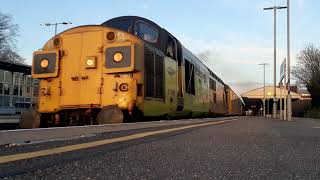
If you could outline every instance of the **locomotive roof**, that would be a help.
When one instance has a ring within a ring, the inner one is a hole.
[[[113,18],[109,20],[108,20],[101,24],[101,25],[105,25],[106,26],[110,23],[115,21],[124,20],[132,20],[136,21],[138,20],[142,20],[147,23],[151,25],[156,28],[160,29],[164,29],[159,26],[159,25],[152,21],[148,19],[142,17],[136,16],[121,16],[119,17]]]
[[[108,24],[117,21],[125,20],[136,21],[141,20],[145,22],[150,25],[151,25],[155,28],[165,31],[166,33],[171,35],[173,37],[179,42],[179,40],[163,28],[159,26],[159,25],[152,21],[148,19],[142,17],[136,16],[122,16],[114,18],[108,20],[101,24],[101,25],[106,26],[110,25]],[[184,53],[187,53],[190,58],[191,56],[191,59],[188,59],[194,61],[194,63],[199,64],[197,65],[201,64],[201,65],[206,67],[210,74],[212,76],[220,82],[220,83],[225,84],[216,74],[212,72],[208,66],[204,64],[201,60],[185,47],[183,46],[182,46],[185,51]]]

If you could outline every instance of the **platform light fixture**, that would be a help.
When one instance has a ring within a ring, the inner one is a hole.
[[[265,69],[267,65],[270,65],[267,63],[261,63],[258,65],[262,65],[264,70],[263,72],[264,76],[263,74],[264,79],[264,83],[263,96],[264,96],[263,101],[263,116],[266,116],[266,110],[265,106],[266,96],[265,81]]]
[[[60,25],[65,25],[72,24],[72,22],[62,22],[58,23],[44,23],[39,25],[44,26],[55,26],[55,37],[57,34],[57,26]]]
[[[288,7],[280,6],[272,6],[274,7],[263,8],[263,10],[273,10],[274,12],[274,87],[273,104],[273,118],[276,118],[277,109],[276,96],[276,15],[277,9],[285,9]]]

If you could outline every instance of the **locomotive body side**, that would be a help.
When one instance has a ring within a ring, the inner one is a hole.
[[[244,104],[240,97],[229,87],[226,88],[227,93],[227,97],[228,111],[228,115],[243,115],[243,106]]]

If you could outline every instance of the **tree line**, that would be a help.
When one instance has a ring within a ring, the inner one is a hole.
[[[309,44],[297,54],[297,65],[293,68],[292,73],[295,78],[299,81],[300,81],[304,84],[305,84],[308,90],[311,95],[312,101],[312,107],[317,109],[320,108],[320,48],[315,46],[314,44]]]
[[[20,63],[24,63],[25,62],[25,58],[21,57],[17,52],[16,43],[16,39],[18,36],[19,28],[17,24],[13,23],[13,19],[11,15],[0,12],[0,60],[5,61]]]

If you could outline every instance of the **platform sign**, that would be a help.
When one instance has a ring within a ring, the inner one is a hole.
[[[286,58],[285,58],[281,65],[280,70],[280,82],[283,80],[286,74]]]

